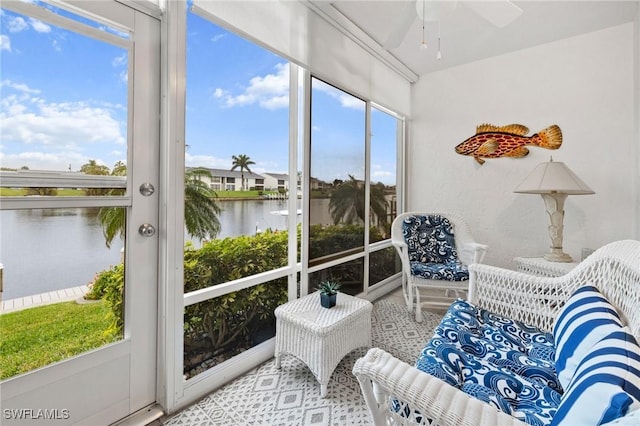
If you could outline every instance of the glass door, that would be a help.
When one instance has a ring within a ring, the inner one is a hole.
[[[1,280],[0,353],[2,424],[109,424],[151,404],[156,401],[156,368],[158,273],[158,219],[160,67],[160,25],[158,19],[114,1],[86,2],[39,2],[3,1],[1,15],[2,81],[0,171]]]

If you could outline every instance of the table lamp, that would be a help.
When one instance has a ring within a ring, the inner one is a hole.
[[[595,193],[562,162],[554,162],[552,157],[549,162],[539,164],[514,191],[515,193],[540,194],[545,202],[546,211],[549,217],[549,224],[548,229],[551,242],[551,251],[544,255],[544,259],[553,262],[572,262],[572,257],[563,252],[563,234],[564,202],[568,195],[583,195]]]

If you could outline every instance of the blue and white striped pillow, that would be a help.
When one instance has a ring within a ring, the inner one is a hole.
[[[551,422],[551,426],[572,425],[601,425],[617,419],[634,410],[640,408],[640,347],[632,335],[625,328],[608,335],[594,345],[578,367],[572,380],[562,397],[561,402]]]
[[[555,358],[555,366],[558,376],[558,380],[565,390],[569,384],[577,367],[585,356],[590,352],[592,346],[610,333],[621,329],[622,325],[619,315],[614,308],[595,286],[584,286],[575,291],[561,310],[553,326],[553,332],[556,349]]]

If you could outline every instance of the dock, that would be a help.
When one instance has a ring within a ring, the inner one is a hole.
[[[75,300],[79,299],[90,290],[87,285],[63,289],[34,295],[0,301],[0,314],[16,311],[33,307],[56,303]]]

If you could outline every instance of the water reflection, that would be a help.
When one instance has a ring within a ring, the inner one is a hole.
[[[110,249],[106,247],[101,225],[97,219],[98,208],[49,209],[9,210],[0,212],[0,227],[2,231],[2,238],[0,242],[0,261],[4,267],[4,285],[3,300],[88,284],[94,277],[95,273],[120,262],[120,249],[124,246],[121,240],[115,240]]]
[[[0,262],[4,267],[4,291],[2,296],[4,300],[89,284],[96,273],[120,262],[121,250],[125,244],[117,236],[110,248],[106,247],[101,225],[97,217],[98,208],[65,208],[57,209],[6,210],[0,212]],[[244,200],[240,201],[219,201],[223,210],[220,215],[221,229],[220,238],[254,234],[258,231],[287,229],[288,216],[273,213],[287,209],[287,202],[283,200]],[[317,204],[328,203],[327,199],[311,200]],[[191,239],[185,232],[185,241]],[[331,223],[328,216],[325,223]]]

